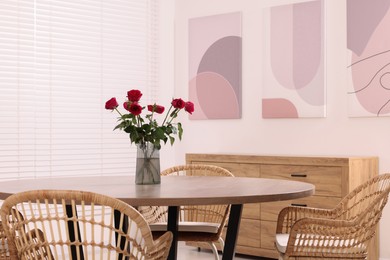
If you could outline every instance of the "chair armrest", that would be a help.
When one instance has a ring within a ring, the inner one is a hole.
[[[173,236],[172,232],[168,231],[161,236],[155,240],[154,241],[154,246],[148,253],[150,257],[151,255],[151,259],[167,259],[171,246],[173,238]]]
[[[311,256],[315,255],[323,257],[331,257],[341,253],[345,257],[349,256],[359,257],[367,254],[367,240],[362,238],[362,233],[367,232],[364,228],[360,227],[357,221],[350,221],[331,219],[309,218],[303,218],[296,221],[292,227],[289,237],[285,254],[291,256],[306,256],[309,251]]]
[[[308,207],[290,206],[281,210],[278,216],[276,233],[282,234],[283,233],[290,233],[292,227],[298,219],[307,218],[327,218],[332,219],[336,215],[334,210],[314,208]]]

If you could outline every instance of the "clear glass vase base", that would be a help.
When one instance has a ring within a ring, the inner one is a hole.
[[[137,151],[136,170],[136,174],[135,183],[139,185],[145,185],[160,184],[161,180],[160,173],[160,161],[159,150],[155,148],[153,144],[149,143],[144,144],[137,144]]]

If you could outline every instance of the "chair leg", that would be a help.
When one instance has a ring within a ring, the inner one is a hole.
[[[222,253],[225,245],[224,240],[222,237],[219,237],[218,242],[219,242],[221,247],[221,248]]]
[[[219,254],[216,246],[213,242],[209,242],[210,245],[215,257],[215,260],[219,260]]]

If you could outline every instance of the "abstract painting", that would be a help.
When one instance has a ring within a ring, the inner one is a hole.
[[[313,117],[326,117],[325,77],[324,44],[324,5],[322,0],[318,0],[271,7],[264,10],[264,43],[263,83],[262,114],[263,118],[290,118]]]
[[[347,68],[349,81],[348,90],[349,117],[371,117],[390,116],[390,15],[390,1],[386,0],[347,0],[347,38],[348,60]]]
[[[241,40],[241,12],[224,14],[189,19],[189,99],[195,104],[195,110],[189,119],[235,119],[241,117],[241,63],[242,59]]]

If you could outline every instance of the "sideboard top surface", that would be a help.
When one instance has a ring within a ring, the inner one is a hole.
[[[304,165],[321,165],[328,166],[326,165],[337,166],[347,166],[355,160],[370,160],[378,164],[378,157],[372,156],[350,156],[343,156],[339,157],[333,156],[288,156],[266,155],[248,155],[244,154],[240,155],[236,154],[216,154],[186,153],[186,161],[193,161],[212,162],[216,161],[221,162],[248,163],[259,164],[296,164],[298,163]]]

